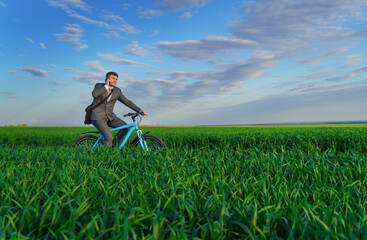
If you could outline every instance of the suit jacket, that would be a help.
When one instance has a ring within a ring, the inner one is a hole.
[[[141,111],[141,109],[123,95],[121,89],[117,87],[113,87],[113,92],[111,96],[109,101],[106,100],[106,101],[96,108],[92,110],[91,116],[91,120],[100,120],[105,119],[106,116],[108,120],[112,120],[117,117],[113,111],[115,104],[117,100],[121,102],[128,107],[137,112]],[[93,102],[93,106],[97,105],[100,102],[108,96],[108,92],[106,88],[104,83],[97,83],[92,93],[93,98],[94,98]]]

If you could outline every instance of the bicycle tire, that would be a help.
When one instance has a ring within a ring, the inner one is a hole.
[[[92,148],[99,137],[92,135],[86,135],[84,136],[83,136],[76,141],[73,146],[75,148],[79,148],[80,150],[87,149],[92,149]]]
[[[154,152],[162,152],[168,150],[168,149],[165,143],[161,139],[156,136],[152,135],[142,135],[143,139],[146,141],[149,151]],[[132,143],[132,147],[135,148],[133,147],[139,146],[140,148],[140,143],[138,138],[137,140]]]

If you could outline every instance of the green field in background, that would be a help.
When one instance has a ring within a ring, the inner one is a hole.
[[[278,239],[367,239],[367,124],[301,125],[199,127],[142,127],[143,132],[148,131],[164,140],[170,150],[162,155],[139,155],[128,145],[121,150],[101,148],[85,153],[72,148],[72,144],[81,136],[76,133],[95,129],[87,127],[0,127],[0,239],[168,239]]]

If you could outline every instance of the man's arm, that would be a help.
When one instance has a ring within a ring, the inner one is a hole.
[[[107,90],[104,86],[105,85],[101,83],[97,83],[95,86],[94,90],[92,92],[92,96],[95,98],[97,98],[104,93],[108,91]]]
[[[131,101],[125,97],[122,93],[122,91],[118,99],[118,100],[128,107],[132,109],[137,112],[141,112],[142,110],[138,107]]]

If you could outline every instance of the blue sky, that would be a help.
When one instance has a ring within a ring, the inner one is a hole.
[[[106,71],[116,71],[119,75],[118,86],[129,99],[149,113],[142,124],[163,125],[251,124],[268,123],[367,120],[367,43],[367,4],[365,0],[273,0],[246,1],[242,0],[223,1],[215,0],[157,0],[153,1],[125,0],[92,1],[82,0],[0,0],[0,125],[23,124],[38,126],[83,126],[84,108],[92,102],[91,92],[96,82],[103,82]],[[120,117],[131,110],[117,102],[115,111]]]

